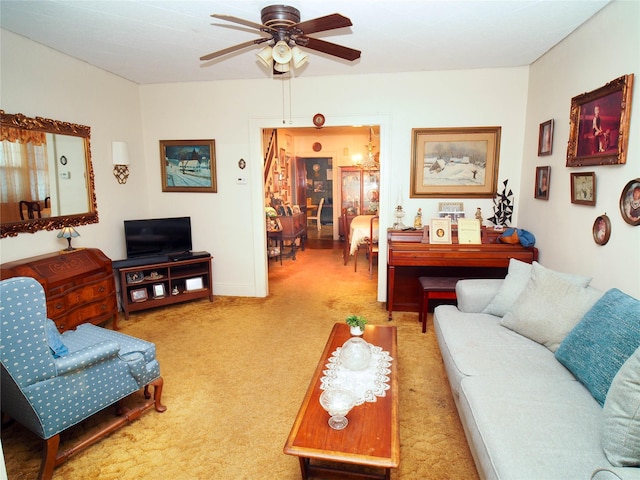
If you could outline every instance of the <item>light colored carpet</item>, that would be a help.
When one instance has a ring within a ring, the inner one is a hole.
[[[284,264],[270,262],[270,295],[266,298],[216,297],[212,304],[206,300],[132,314],[130,320],[120,319],[121,332],[155,342],[165,384],[163,401],[168,408],[162,415],[152,410],[134,422],[72,458],[54,471],[54,479],[144,480],[149,479],[263,479],[296,480],[300,478],[298,458],[283,454],[282,449],[332,327],[351,314],[364,315],[372,324],[388,324],[384,305],[375,300],[376,280],[369,280],[364,261],[356,274],[351,263],[344,267],[340,250],[309,250],[299,253],[296,261],[285,259]],[[398,366],[400,397],[401,462],[391,479],[474,479],[478,478],[455,408],[432,327],[422,335],[416,313],[394,313],[393,323],[398,327]],[[38,473],[42,449],[42,441],[15,423],[1,433],[9,480],[34,479]],[[84,430],[100,420],[103,414],[73,431]]]

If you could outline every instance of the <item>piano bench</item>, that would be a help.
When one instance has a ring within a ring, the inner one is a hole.
[[[430,299],[456,299],[455,287],[460,278],[456,277],[418,277],[422,291],[420,298],[419,316],[418,319],[422,324],[422,333],[426,333],[426,325],[428,313],[428,304]]]

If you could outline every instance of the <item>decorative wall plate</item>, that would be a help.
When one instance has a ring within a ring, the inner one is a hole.
[[[321,127],[323,126],[325,122],[325,118],[323,114],[319,113],[316,113],[313,118],[313,122],[316,127]]]

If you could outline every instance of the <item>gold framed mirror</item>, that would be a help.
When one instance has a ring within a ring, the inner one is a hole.
[[[3,187],[0,193],[0,239],[25,232],[32,233],[42,230],[56,230],[68,226],[76,226],[98,222],[98,215],[90,147],[90,127],[39,117],[31,118],[21,114],[8,114],[0,109],[0,138],[2,145],[0,156],[0,177]]]

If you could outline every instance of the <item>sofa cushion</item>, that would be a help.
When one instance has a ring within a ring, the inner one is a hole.
[[[491,375],[469,377],[462,380],[459,407],[460,415],[481,473],[481,478],[496,479],[540,480],[544,479],[583,480],[590,478],[593,471],[610,465],[599,443],[602,433],[601,408],[584,387],[574,379],[546,378],[542,376],[520,377]]]
[[[543,267],[535,262],[532,266],[532,275],[525,289],[502,319],[501,324],[545,346],[555,352],[564,338],[604,293],[598,290],[578,286],[557,273]]]
[[[525,289],[531,277],[532,271],[532,265],[512,258],[509,262],[508,273],[499,291],[483,312],[501,317],[505,315]],[[590,283],[591,278],[577,275],[555,272],[573,283],[580,286],[585,287]],[[538,262],[532,262],[543,268]]]
[[[461,380],[467,376],[488,375],[497,375],[505,377],[520,377],[529,378],[535,376],[568,380],[574,380],[573,376],[556,360],[552,352],[543,346],[534,342],[519,334],[500,325],[498,317],[480,313],[472,314],[460,312],[454,305],[438,305],[434,311],[434,327],[447,374],[454,396],[457,396]]]
[[[612,380],[622,365],[640,345],[640,301],[616,289],[611,289],[600,298],[566,337],[556,352],[556,358],[586,386],[598,402],[603,405]]]
[[[604,423],[602,445],[606,455],[613,466],[640,466],[640,347],[635,352],[623,365],[614,378],[607,394],[603,411]]]

